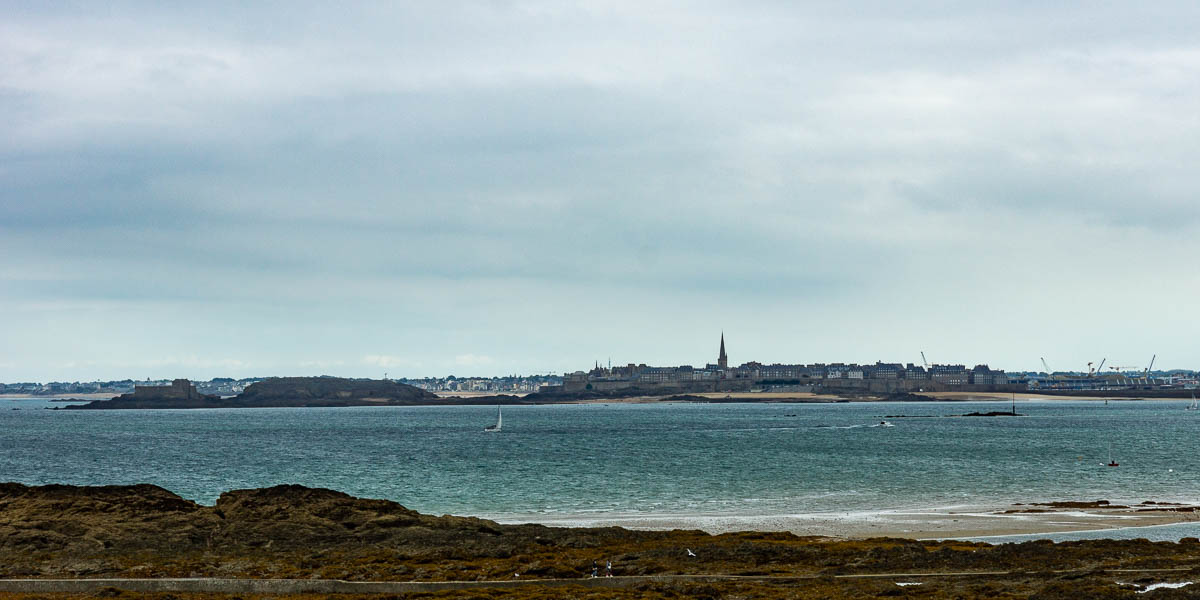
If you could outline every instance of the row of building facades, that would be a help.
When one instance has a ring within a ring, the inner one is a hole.
[[[631,387],[677,385],[708,382],[737,381],[768,386],[847,383],[854,380],[902,380],[912,382],[932,382],[948,386],[969,385],[1006,385],[1010,383],[1009,375],[1001,370],[994,370],[983,364],[970,368],[963,365],[932,365],[927,369],[921,365],[878,362],[872,365],[836,363],[822,364],[765,364],[748,362],[736,367],[722,369],[718,364],[710,364],[701,369],[687,365],[675,367],[654,367],[643,364],[609,367],[597,366],[591,370],[565,374],[563,378],[563,391],[578,391],[587,389],[625,387],[611,385],[623,383]]]
[[[32,396],[43,396],[85,394],[104,394],[117,395],[135,392],[135,387],[160,387],[173,385],[173,380],[126,380],[82,382],[54,382],[42,383],[36,382],[0,383],[0,394],[24,394]],[[209,395],[228,396],[239,394],[249,385],[264,378],[246,378],[242,379],[222,378],[215,378],[209,381],[198,381],[192,382],[200,393]]]
[[[578,371],[564,375],[562,389],[567,392],[652,387],[672,387],[684,390],[695,389],[727,390],[811,385],[815,386],[873,388],[898,391],[947,386],[1007,386],[1013,382],[1006,373],[981,364],[969,369],[962,364],[921,366],[911,364],[877,362],[872,365],[838,363],[798,364],[763,364],[752,361],[730,368],[722,333],[717,363],[709,363],[703,369],[687,365],[672,367],[654,367],[643,364],[601,367],[598,362],[591,371]]]
[[[535,392],[545,386],[554,386],[561,385],[561,378],[555,375],[520,376],[514,375],[505,377],[454,377],[406,378],[397,381],[433,392],[478,392],[501,393],[526,393]]]

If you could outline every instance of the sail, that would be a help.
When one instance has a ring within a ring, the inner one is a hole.
[[[500,406],[497,406],[497,421],[495,425],[489,426],[484,429],[484,431],[501,431],[502,425],[502,415]]]

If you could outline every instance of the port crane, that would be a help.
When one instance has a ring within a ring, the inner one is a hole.
[[[1045,361],[1044,357],[1040,357],[1041,362],[1045,371],[1045,379],[1041,382],[1039,382],[1039,385],[1053,385],[1049,383],[1056,378],[1051,374],[1053,373],[1051,369]]]

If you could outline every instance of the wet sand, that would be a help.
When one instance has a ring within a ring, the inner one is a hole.
[[[669,402],[689,402],[685,400],[665,400],[673,396],[693,396],[703,398],[707,400],[727,400],[753,402],[799,402],[830,403],[846,400],[841,396],[830,394],[816,394],[809,392],[716,392],[700,392],[694,393],[678,392],[680,393],[623,397],[617,398],[585,399],[561,402],[565,404],[625,404]]]
[[[1014,398],[1018,401],[1027,401],[1031,400],[1042,401],[1112,401],[1116,402],[1129,401],[1143,402],[1147,401],[1186,402],[1186,399],[1174,397],[1147,397],[1135,395],[1116,397],[1088,396],[1069,396],[1041,394],[1034,392],[1016,392]],[[919,395],[928,396],[931,400],[952,401],[1009,401],[1013,399],[1015,394],[1008,392],[920,392]]]
[[[692,393],[680,392],[673,394],[648,395],[614,398],[588,399],[562,402],[568,404],[606,404],[662,402],[667,398],[677,395],[695,396],[710,400],[725,400],[755,402],[783,402],[816,403],[851,402],[856,403],[888,401],[886,394],[881,393],[876,397],[868,395],[858,396],[846,396],[835,393],[789,392],[700,392]],[[1160,401],[1177,403],[1185,400],[1178,398],[1159,398],[1134,396],[1124,397],[1074,396],[1058,396],[1027,392],[1010,393],[1006,392],[911,392],[915,395],[927,397],[929,402],[1008,402],[1014,399],[1019,402],[1026,401],[1080,401],[1147,402]]]
[[[703,515],[636,515],[556,516],[536,515],[494,518],[502,524],[537,523],[553,526],[588,527],[615,526],[643,530],[697,529],[714,534],[740,531],[784,531],[803,536],[820,536],[850,539],[889,537],[917,539],[951,538],[1054,533],[1151,526],[1200,521],[1200,512],[1138,512],[1139,507],[1116,508],[1060,509],[1031,505],[963,506],[916,510],[898,510],[751,516]],[[1028,510],[1039,512],[1012,512]]]
[[[464,398],[482,398],[491,397],[499,395],[503,395],[517,397],[524,397],[531,392],[505,391],[500,392],[490,391],[438,391],[434,394],[442,398],[451,398],[455,397]]]

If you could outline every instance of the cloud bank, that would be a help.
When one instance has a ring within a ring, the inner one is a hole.
[[[0,349],[0,380],[283,374],[320,370],[345,375],[391,376],[575,370],[594,361],[701,364],[714,359],[717,334],[726,331],[732,361],[916,360],[921,349],[936,361],[987,362],[999,368],[1038,368],[1040,355],[1064,370],[1101,358],[1142,365],[1155,352],[1166,367],[1200,367],[1194,304],[1200,211],[1192,168],[1200,158],[1200,45],[1195,38],[1200,9],[1190,3],[1072,8],[1006,3],[971,8],[952,3],[698,3],[414,2],[392,7],[305,5],[8,5],[0,38],[0,326],[13,342]]]

